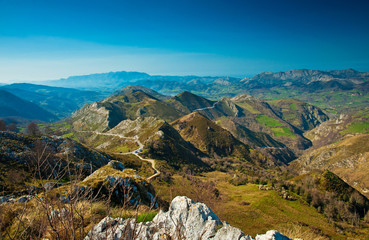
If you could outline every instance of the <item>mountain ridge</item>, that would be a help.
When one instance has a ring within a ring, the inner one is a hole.
[[[29,101],[50,112],[56,116],[60,119],[65,117],[69,117],[74,111],[82,107],[86,103],[96,101],[102,98],[104,96],[98,92],[88,91],[84,91],[76,89],[60,87],[52,87],[43,85],[39,85],[26,83],[17,83],[1,86],[0,88],[9,92],[24,100]]]
[[[19,119],[26,119],[46,121],[47,122],[54,121],[58,118],[56,116],[46,110],[31,102],[22,99],[9,92],[0,89],[0,117],[3,117]]]
[[[101,101],[86,105],[71,117],[72,132],[94,132],[122,134],[126,137],[137,135],[148,151],[147,156],[151,158],[173,160],[165,155],[171,155],[180,157],[179,153],[186,157],[189,162],[197,161],[198,157],[219,158],[223,161],[227,158],[239,158],[251,162],[249,155],[250,145],[254,150],[253,156],[261,155],[255,158],[254,164],[284,166],[299,155],[301,151],[310,146],[311,142],[302,135],[303,132],[319,124],[327,119],[322,111],[308,104],[294,100],[283,100],[276,102],[271,106],[268,102],[249,96],[240,96],[233,98],[223,98],[217,101],[212,101],[192,93],[185,91],[168,99],[162,97],[156,98],[149,94],[161,96],[160,94],[143,87],[129,86]],[[294,113],[306,122],[291,123],[291,119],[284,117],[282,112],[289,116]],[[114,143],[93,145],[108,149],[115,149]],[[87,143],[92,143],[93,138],[87,137]],[[159,125],[154,125],[158,121],[165,121]],[[164,147],[164,141],[168,143],[169,148]],[[210,161],[213,166],[219,163]],[[128,133],[124,128],[131,129]]]

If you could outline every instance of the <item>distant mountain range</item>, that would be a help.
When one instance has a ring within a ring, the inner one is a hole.
[[[71,87],[85,90],[102,91],[106,94],[110,94],[129,85],[138,85],[147,87],[163,94],[173,96],[185,91],[189,91],[198,95],[212,99],[218,99],[222,97],[233,97],[240,94],[250,94],[263,99],[295,98],[335,111],[345,111],[350,108],[363,106],[368,103],[367,96],[369,88],[369,73],[358,71],[351,69],[326,71],[302,69],[276,73],[266,72],[258,74],[251,78],[211,77],[189,76],[157,76],[144,73],[134,72],[116,72],[96,74],[81,76],[75,76],[59,80],[42,82],[47,85],[62,87]]]
[[[150,75],[146,73],[136,72],[131,72],[122,71],[116,72],[102,73],[78,76],[73,76],[63,79],[56,80],[50,81],[45,81],[39,82],[40,84],[58,87],[63,87],[76,88],[85,90],[100,91],[107,92],[111,93],[124,87],[130,85],[134,83],[140,83],[136,85],[142,85],[141,83],[145,81],[163,82],[171,82],[186,83],[190,82],[195,84],[200,83],[210,83],[220,78],[218,77],[214,77],[184,76],[172,76]],[[240,79],[234,78],[235,81]]]
[[[248,94],[262,99],[271,100],[287,98],[295,98],[320,107],[328,112],[335,113],[354,111],[369,105],[369,73],[357,71],[352,69],[325,71],[301,69],[275,73],[266,72],[258,74],[251,78],[210,77],[190,76],[158,76],[137,72],[115,72],[95,74],[80,76],[74,76],[64,79],[42,82],[42,83],[50,86],[30,84],[15,84],[0,86],[0,88],[30,102],[34,103],[54,115],[59,119],[70,116],[72,112],[80,108],[86,103],[97,101],[112,94],[119,94],[122,88],[131,85],[141,86],[155,90],[148,93],[162,101],[161,97],[174,96],[185,91],[216,101],[223,97],[229,98],[244,94]],[[163,95],[154,95],[158,93]]]
[[[105,91],[115,91],[133,83],[145,86],[152,85],[155,91],[167,89],[174,90],[171,85],[190,88],[195,85],[202,88],[214,85],[228,86],[236,84],[241,84],[247,89],[266,88],[286,86],[306,87],[312,90],[316,90],[320,87],[345,90],[349,90],[360,87],[367,87],[369,78],[369,73],[357,71],[353,69],[337,70],[326,71],[301,69],[282,72],[265,72],[258,74],[251,78],[234,78],[217,76],[213,77],[187,76],[168,76],[150,75],[145,73],[135,72],[128,72],[124,71],[95,74],[79,76],[74,76],[64,79],[49,81],[43,81],[42,84],[51,86],[62,87],[77,88],[86,90]],[[161,88],[158,84],[166,83]],[[194,90],[183,88],[182,91],[187,90]]]
[[[324,71],[316,70],[300,69],[298,70],[292,70],[284,72],[279,72],[275,73],[271,72],[265,72],[258,74],[250,79],[252,81],[257,81],[260,83],[275,85],[285,84],[291,81],[299,83],[308,84],[319,81],[324,82],[328,82],[334,80],[338,80],[349,79],[353,84],[358,84],[368,81],[369,73],[357,71],[353,69],[338,70]],[[247,77],[244,81],[248,80]]]

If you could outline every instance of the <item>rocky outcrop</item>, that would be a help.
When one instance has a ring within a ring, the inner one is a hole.
[[[172,121],[181,116],[180,112],[165,102],[154,97],[142,90],[138,89],[124,90],[100,101],[85,106],[81,109],[75,112],[71,118],[73,125],[73,129],[76,131],[92,131],[105,132],[117,126],[121,122],[128,119],[133,120],[139,117],[153,117],[167,121]],[[154,95],[161,96],[158,93]]]
[[[177,196],[172,202],[167,212],[160,211],[152,221],[140,223],[136,223],[134,219],[127,219],[106,217],[91,230],[84,240],[101,239],[109,239],[113,240],[118,239],[152,239],[156,240],[161,239],[180,239],[203,240],[207,239],[218,240],[230,240],[234,239],[239,240],[254,240],[250,235],[246,235],[239,229],[231,226],[227,223],[220,220],[209,207],[202,203],[196,203],[184,196]],[[291,239],[274,230],[265,234],[256,236],[256,240],[289,240]]]
[[[91,104],[87,104],[82,108],[75,112],[72,117],[73,127],[75,130],[79,131],[83,130],[96,131],[103,131],[108,129],[109,123],[109,115],[110,113],[106,106],[100,103],[96,102]]]
[[[339,140],[343,138],[345,135],[343,131],[347,128],[352,120],[350,116],[348,115],[341,114],[338,117],[325,122],[311,130],[304,133],[305,137],[312,141],[314,148],[316,148],[324,146],[330,144]]]
[[[134,206],[141,204],[145,204],[154,208],[159,207],[155,197],[155,192],[151,184],[148,183],[145,179],[141,177],[132,169],[125,169],[123,163],[113,160],[103,167],[97,170],[89,176],[84,179],[74,190],[73,196],[77,194],[82,195],[87,191],[91,192],[98,198],[104,199],[104,197],[109,196],[111,201],[116,204],[120,204]]]

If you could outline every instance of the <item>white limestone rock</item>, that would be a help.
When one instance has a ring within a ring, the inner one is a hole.
[[[163,233],[168,233],[175,238],[194,239],[210,239],[210,237],[214,236],[217,228],[221,223],[219,219],[205,204],[201,203],[194,203],[190,198],[179,196],[174,198],[170,206],[169,211],[165,213],[161,212],[153,219],[153,223],[159,227],[159,232],[165,234]]]
[[[222,223],[209,207],[202,203],[196,203],[187,197],[183,196],[177,196],[172,202],[167,212],[160,211],[151,222],[140,223],[136,223],[135,219],[125,219],[120,218],[114,219],[110,217],[106,217],[89,232],[84,240],[102,240],[135,239],[146,240],[175,239],[198,240],[255,240],[250,236],[245,234],[239,229],[231,226],[225,222]],[[272,229],[265,234],[256,236],[256,240],[292,240]]]
[[[268,230],[266,234],[258,235],[257,235],[255,240],[293,240],[283,235],[277,231],[275,230],[270,230],[269,232]]]
[[[215,235],[214,240],[234,239],[241,240],[252,240],[254,239],[250,236],[248,235],[244,236],[246,235],[239,229],[231,226],[227,223],[225,221],[223,227],[218,230]]]

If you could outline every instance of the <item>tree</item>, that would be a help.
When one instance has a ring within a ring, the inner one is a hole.
[[[40,135],[40,131],[39,128],[37,124],[33,122],[31,122],[27,127],[27,134],[32,136],[36,136]]]
[[[17,126],[15,122],[13,122],[8,125],[8,130],[13,132],[17,132],[18,130]]]
[[[47,126],[43,129],[43,133],[46,135],[51,135],[53,132],[51,128],[49,127],[51,126]]]
[[[0,120],[0,131],[6,131],[6,122],[2,120]]]

